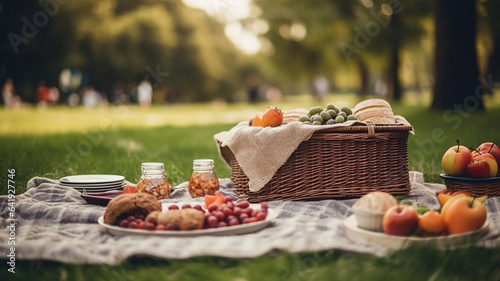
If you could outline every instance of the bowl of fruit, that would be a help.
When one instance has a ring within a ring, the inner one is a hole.
[[[495,144],[491,142],[485,142],[476,148],[469,148],[463,145],[457,139],[457,145],[450,148],[443,154],[442,163],[443,173],[439,174],[444,181],[446,187],[451,190],[458,191],[466,191],[475,196],[500,196],[500,178],[499,174],[500,152],[500,148]]]

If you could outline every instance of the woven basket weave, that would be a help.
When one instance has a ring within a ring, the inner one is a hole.
[[[405,125],[373,125],[367,126],[334,127],[326,130],[316,131],[309,140],[302,142],[295,151],[267,184],[258,192],[249,192],[248,180],[233,154],[230,158],[231,179],[236,190],[240,196],[247,197],[250,202],[255,202],[279,200],[301,200],[358,197],[373,191],[383,191],[393,194],[407,194],[410,190],[408,163],[408,136],[413,127]]]
[[[490,197],[500,196],[500,175],[497,175],[497,177],[491,178],[476,179],[472,178],[466,178],[450,177],[443,174],[439,175],[444,179],[444,181],[446,188],[455,191],[465,191],[469,192],[474,196],[482,196],[486,195]]]

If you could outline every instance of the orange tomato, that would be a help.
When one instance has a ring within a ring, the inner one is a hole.
[[[265,127],[269,126],[273,127],[280,126],[283,122],[283,115],[282,111],[278,108],[274,106],[272,106],[267,109],[263,114],[259,113],[254,117],[252,122],[252,126],[256,126]]]
[[[262,127],[266,127],[263,125],[262,118],[263,113],[262,115],[262,113],[258,113],[253,119],[251,125],[251,126]]]
[[[130,193],[134,193],[136,192],[136,188],[133,186],[127,185],[123,190],[123,194]]]

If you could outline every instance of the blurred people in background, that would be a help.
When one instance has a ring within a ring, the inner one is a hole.
[[[248,90],[248,98],[250,103],[256,103],[258,100],[259,90],[260,80],[258,76],[254,74],[247,75],[246,82]]]
[[[321,75],[316,75],[313,79],[313,94],[318,101],[320,101],[328,94],[329,88],[329,83],[325,76]]]
[[[5,107],[8,108],[12,107],[13,100],[15,95],[13,82],[11,78],[8,78],[4,85],[2,89],[2,99]]]
[[[50,101],[50,88],[46,85],[45,81],[41,81],[38,86],[36,92],[36,99],[39,107],[45,107]]]
[[[92,85],[89,86],[83,89],[82,94],[82,104],[87,108],[93,108],[99,106],[102,102],[100,94],[96,91]]]
[[[150,106],[152,102],[152,98],[153,90],[150,82],[146,79],[145,79],[140,82],[140,83],[137,90],[138,100],[139,106]]]

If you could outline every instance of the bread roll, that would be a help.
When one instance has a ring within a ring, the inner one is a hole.
[[[388,102],[382,99],[368,99],[357,104],[353,110],[353,114],[361,121],[382,124],[394,124],[396,123],[394,114],[390,105]]]
[[[308,114],[309,110],[305,108],[297,108],[286,111],[283,115],[283,123],[298,122],[299,118]]]
[[[361,209],[367,211],[379,212],[383,212],[387,211],[390,207],[398,205],[397,200],[390,194],[385,192],[375,191],[376,192],[371,192],[363,196],[354,203],[353,208]]]
[[[175,209],[173,210],[169,210],[165,212],[158,211],[152,212],[146,217],[146,221],[151,217],[155,219],[157,223],[162,225],[173,224],[177,226],[179,230],[193,230],[202,229],[204,222],[204,213],[198,210],[194,209]]]
[[[108,204],[105,211],[103,219],[105,224],[114,225],[120,221],[120,219],[123,219],[130,215],[136,216],[139,215],[143,215],[145,216],[154,211],[162,211],[162,206],[155,196],[151,195],[147,193],[132,193],[128,194],[122,194],[112,199]]]

